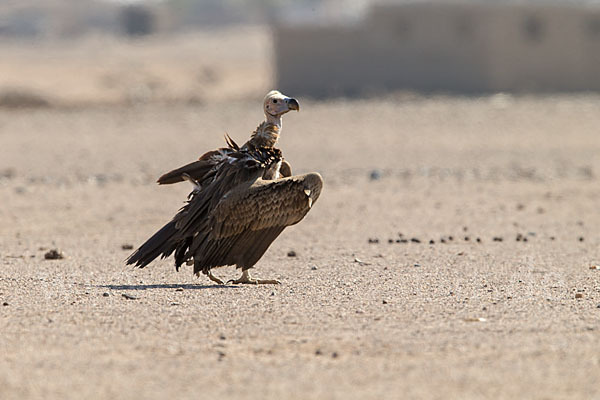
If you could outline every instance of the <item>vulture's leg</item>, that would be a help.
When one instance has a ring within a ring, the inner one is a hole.
[[[276,280],[263,280],[251,278],[249,271],[250,270],[243,270],[242,275],[239,279],[235,280],[230,280],[226,283],[241,284],[280,284],[280,282]]]
[[[220,285],[223,285],[224,283],[222,280],[213,275],[211,270],[209,270],[207,274],[208,278],[214,282],[215,282]]]

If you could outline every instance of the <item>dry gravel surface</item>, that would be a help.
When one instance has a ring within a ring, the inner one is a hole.
[[[186,184],[160,188],[153,181],[162,173],[222,144],[225,131],[241,143],[261,119],[260,99],[211,103],[0,111],[0,399],[128,399],[132,398],[365,399],[410,398],[437,399],[600,399],[600,282],[599,255],[600,100],[599,96],[507,97],[466,98],[394,96],[367,100],[313,101],[301,98],[302,112],[287,115],[280,146],[297,173],[319,171],[326,181],[322,196],[303,222],[286,230],[256,266],[254,276],[281,280],[281,286],[215,286],[205,277],[194,277],[189,266],[176,273],[170,259],[156,262],[141,270],[123,266],[125,257],[177,211],[191,188]],[[236,278],[240,272],[229,266],[214,272],[224,279]]]

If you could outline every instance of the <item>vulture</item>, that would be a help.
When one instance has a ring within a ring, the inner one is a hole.
[[[263,106],[266,119],[256,128],[247,142],[240,147],[225,133],[226,147],[207,152],[196,161],[166,173],[158,179],[158,184],[171,184],[188,180],[194,186],[185,204],[174,217],[128,257],[126,264],[143,268],[159,256],[164,259],[174,253],[176,271],[182,264],[193,265],[195,275],[203,274],[216,283],[223,284],[222,280],[212,274],[212,269],[221,266],[235,265],[243,271],[240,279],[227,281],[236,284],[279,284],[278,280],[263,280],[251,278],[248,270],[253,267],[284,229],[301,221],[319,197],[323,183],[322,177],[317,172],[293,176],[289,162],[283,159],[281,150],[275,147],[282,130],[282,115],[291,110],[299,111],[300,107],[297,100],[274,90],[266,95]]]

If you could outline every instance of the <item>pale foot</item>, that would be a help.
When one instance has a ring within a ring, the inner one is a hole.
[[[208,278],[214,282],[215,282],[220,285],[222,285],[225,283],[222,280],[213,275],[211,271],[209,270],[207,274]]]
[[[279,284],[282,283],[276,280],[264,280],[251,278],[248,270],[244,270],[240,278],[236,280],[230,280],[226,283],[241,284]]]

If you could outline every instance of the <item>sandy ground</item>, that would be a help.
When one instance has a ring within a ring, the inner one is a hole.
[[[391,96],[361,100],[314,101],[300,98],[303,112],[287,115],[280,145],[296,172],[320,171],[326,181],[324,191],[305,221],[286,230],[256,266],[255,276],[282,280],[279,286],[214,286],[205,277],[195,278],[188,266],[176,274],[171,260],[158,261],[143,271],[124,267],[125,244],[137,246],[178,211],[190,186],[157,187],[154,182],[158,175],[222,144],[224,131],[241,143],[261,119],[260,100],[272,81],[266,31],[248,30],[241,32],[213,32],[171,40],[155,38],[147,42],[114,42],[102,37],[67,46],[49,43],[38,46],[4,43],[0,74],[0,92],[34,93],[49,101],[49,108],[0,111],[0,399],[161,398],[346,399],[422,398],[433,399],[583,399],[600,398],[600,271],[589,268],[599,264],[600,96],[511,97],[501,95],[482,98]],[[222,278],[236,278],[239,273],[231,266],[215,271]],[[44,254],[57,247],[66,258],[45,261]]]
[[[600,97],[516,98],[497,96],[480,99],[403,97],[321,103],[300,99],[303,112],[286,115],[281,147],[297,172],[320,171],[326,183],[322,196],[304,221],[286,230],[257,265],[255,276],[282,280],[281,286],[214,286],[205,277],[195,278],[188,267],[176,274],[170,260],[156,262],[143,271],[125,267],[123,244],[138,245],[172,216],[185,199],[189,186],[158,187],[152,182],[161,173],[221,144],[224,130],[241,142],[262,116],[257,101],[236,101],[205,105],[0,111],[0,250],[0,398],[275,398],[298,399],[353,398],[501,398],[588,399],[600,397],[600,271],[589,267],[600,263],[599,245]],[[54,247],[64,252],[65,260],[44,260],[44,253]],[[239,273],[230,266],[216,271],[220,277],[235,278]],[[396,243],[399,233],[422,242]]]

